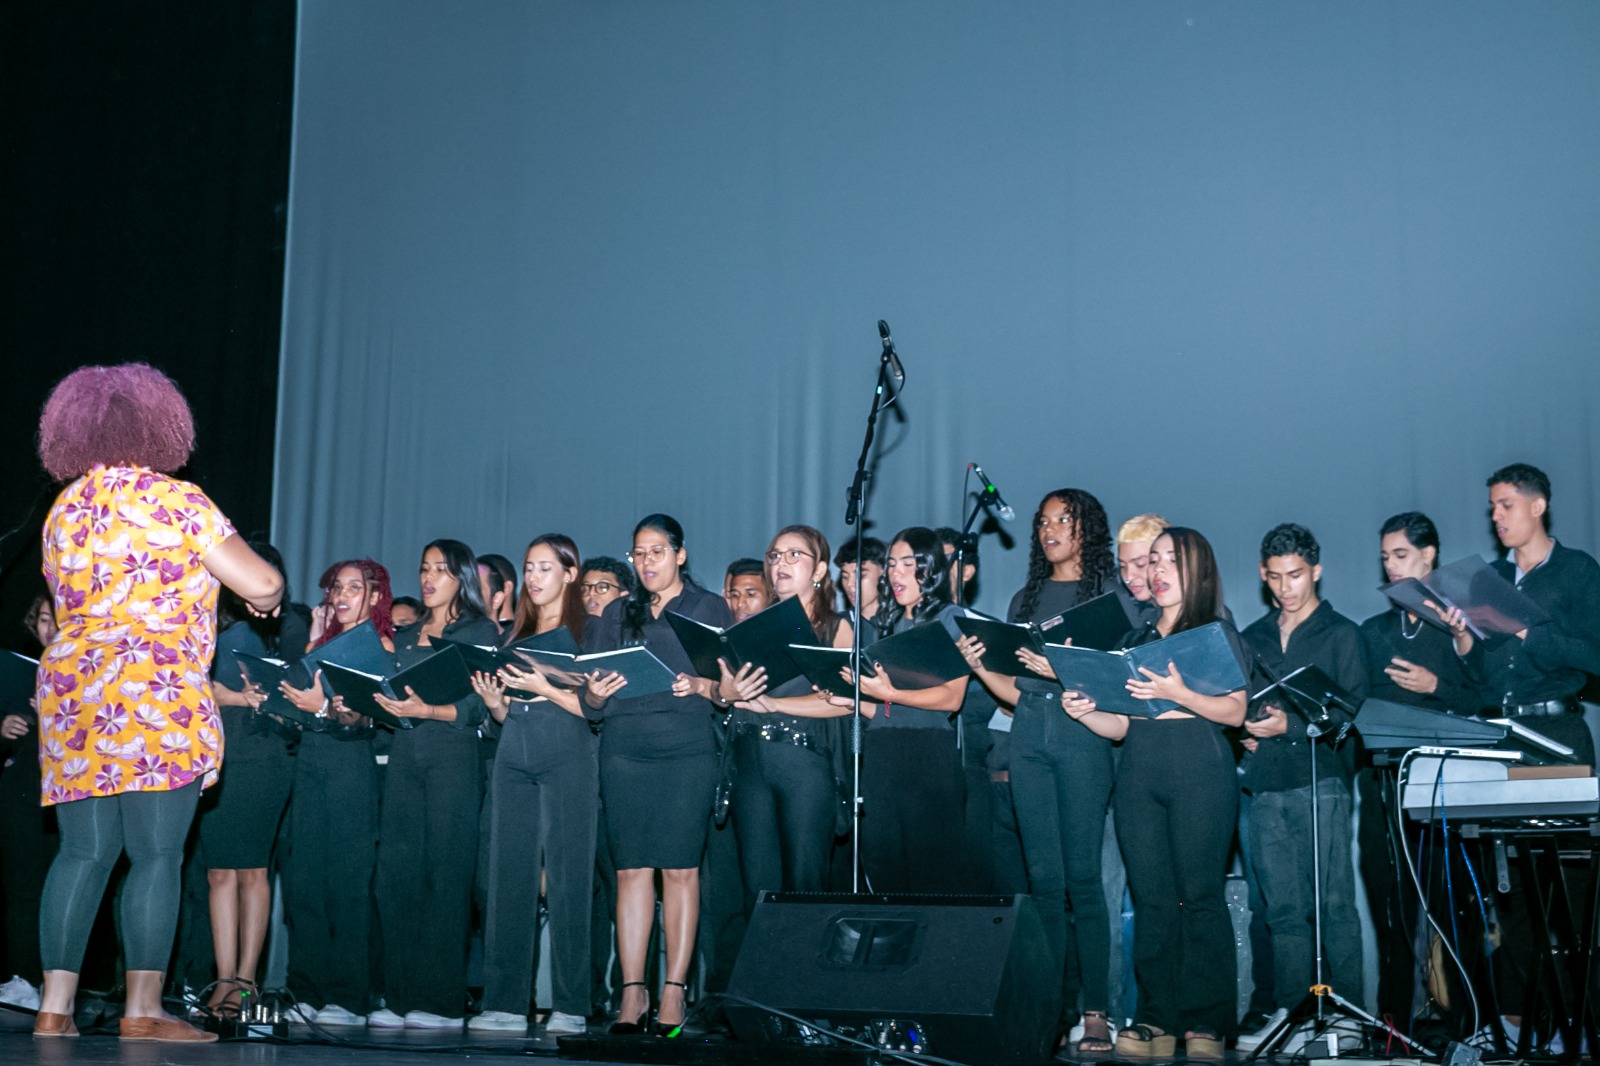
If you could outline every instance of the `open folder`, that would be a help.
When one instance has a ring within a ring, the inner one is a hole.
[[[1126,683],[1131,680],[1145,680],[1141,667],[1161,676],[1169,673],[1169,664],[1175,665],[1190,689],[1203,695],[1221,695],[1244,688],[1247,680],[1219,621],[1130,649],[1110,652],[1047,643],[1044,650],[1064,690],[1081,693],[1095,701],[1097,709],[1136,717],[1155,717],[1178,706],[1169,700],[1138,700],[1127,692]]]
[[[1,717],[7,714],[24,712],[36,695],[38,681],[39,661],[11,651],[2,651],[0,655],[0,697]]]
[[[726,660],[730,669],[736,672],[747,663],[766,668],[768,689],[775,688],[800,675],[801,671],[787,652],[787,645],[808,643],[815,639],[814,631],[798,595],[780,601],[724,630],[667,610],[664,615],[700,676],[715,680],[720,679],[719,658]]]
[[[978,638],[986,647],[982,663],[987,670],[1013,677],[1036,677],[1017,658],[1017,651],[1025,647],[1043,656],[1046,641],[1105,651],[1113,650],[1134,627],[1120,596],[1114,591],[1100,595],[1040,623],[1008,623],[969,610],[953,619],[961,633]]]
[[[484,673],[492,675],[509,666],[523,672],[536,669],[557,686],[571,688],[583,684],[583,673],[574,666],[578,655],[578,647],[569,630],[563,626],[542,634],[538,634],[504,647],[465,643],[441,637],[432,639],[432,646],[453,648],[457,651],[468,674]],[[540,698],[529,692],[508,687],[513,698],[531,699]]]
[[[1448,631],[1448,627],[1436,611],[1426,605],[1430,601],[1443,607],[1459,609],[1470,631],[1481,640],[1494,635],[1510,635],[1546,621],[1549,616],[1542,608],[1499,574],[1475,554],[1438,568],[1422,579],[1406,578],[1379,587],[1379,591],[1396,604],[1430,625]]]
[[[305,728],[320,729],[326,725],[326,718],[305,712],[294,706],[279,689],[280,682],[288,680],[292,687],[309,688],[310,677],[300,677],[296,668],[299,664],[289,664],[282,660],[234,649],[233,654],[247,683],[255,685],[265,693],[267,700],[258,708],[262,712],[277,716],[285,721]]]
[[[377,674],[386,674],[393,671],[395,661],[393,652],[387,649],[369,620],[346,630],[324,643],[308,651],[299,662],[289,667],[287,680],[291,686],[300,689],[310,689],[313,673],[325,663],[335,663],[350,669]],[[331,696],[334,692],[324,679],[323,687],[325,694]]]
[[[907,690],[928,689],[971,673],[967,663],[955,646],[942,622],[933,620],[880,640],[862,649],[863,676],[876,676],[875,664],[882,668],[896,688]],[[843,681],[838,672],[850,662],[850,649],[791,645],[789,651],[814,685],[838,695],[852,695],[853,687]]]
[[[372,718],[394,728],[410,729],[416,724],[413,720],[392,715],[382,709],[373,697],[380,694],[392,700],[405,700],[408,687],[425,703],[436,706],[451,705],[473,693],[469,674],[457,648],[443,647],[405,669],[387,676],[348,668],[332,662],[322,664],[323,675],[343,701],[346,709]]]

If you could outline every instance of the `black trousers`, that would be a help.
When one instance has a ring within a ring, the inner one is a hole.
[[[1110,924],[1102,881],[1102,858],[1106,817],[1115,775],[1111,744],[1066,715],[1053,694],[1027,693],[1019,702],[1014,719],[1010,757],[1011,789],[1030,887],[1059,972],[1065,973],[1069,940],[1075,949],[1084,1010],[1109,1010]],[[1075,1015],[1077,1005],[1064,996],[1063,1008]],[[1072,933],[1069,939],[1069,908]]]
[[[298,749],[288,823],[287,847],[281,869],[285,921],[289,931],[288,985],[298,1001],[321,1007],[335,1004],[357,1013],[366,1013],[371,1005],[371,896],[377,857],[378,817],[378,776],[369,739],[345,739],[307,731]]]
[[[862,784],[864,807],[860,823],[862,865],[871,889],[875,893],[970,892],[973,881],[965,855],[965,778],[954,731],[936,728],[874,728],[868,728],[863,735]],[[906,710],[902,713],[929,715],[926,711]]]
[[[1117,831],[1137,915],[1134,925],[1134,963],[1138,992],[1137,1020],[1169,1032],[1208,1031],[1226,1039],[1236,1028],[1237,969],[1233,931],[1225,900],[1227,865],[1237,819],[1238,781],[1233,754],[1219,727],[1197,719],[1131,720],[1121,759],[1114,798]]]
[[[542,869],[549,915],[554,1010],[586,1017],[590,1010],[591,909],[594,892],[596,827],[599,809],[597,742],[588,722],[549,703],[513,704],[505,722],[491,774],[484,1010],[529,1014],[537,946],[537,909]]]
[[[383,940],[386,1006],[400,1015],[418,1009],[447,1017],[461,1017],[465,1006],[466,958],[477,851],[482,775],[476,732],[439,723],[427,723],[396,735],[387,770],[380,822],[376,893]]]
[[[36,986],[42,982],[39,917],[43,884],[60,845],[54,810],[40,805],[40,778],[37,761],[24,757],[0,771],[0,910],[4,915],[4,975],[20,975]],[[37,735],[31,731],[18,742],[37,745]]]
[[[839,794],[828,754],[785,741],[764,739],[749,725],[733,738],[735,773],[731,803],[731,822],[736,833],[740,866],[746,895],[745,906],[748,913],[760,891],[825,891]]]

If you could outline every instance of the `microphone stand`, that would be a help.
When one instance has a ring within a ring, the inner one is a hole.
[[[978,539],[971,531],[979,513],[984,510],[986,503],[986,496],[980,492],[964,522],[957,540],[954,555],[954,587],[952,601],[955,606],[963,606],[964,586],[961,575],[964,569],[964,560],[970,554],[975,556]]]
[[[878,417],[881,411],[898,398],[898,389],[891,390],[890,350],[885,346],[881,359],[863,444],[849,493],[845,524],[855,526],[855,556],[854,593],[851,612],[852,640],[850,662],[854,679],[851,727],[852,793],[851,835],[852,841],[852,893],[861,893],[861,860],[859,826],[863,800],[861,792],[862,722],[861,708],[862,596],[862,561],[864,546],[865,486],[870,478],[869,466]]]

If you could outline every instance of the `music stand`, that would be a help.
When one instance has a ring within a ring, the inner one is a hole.
[[[1325,960],[1322,931],[1323,919],[1319,784],[1316,757],[1317,739],[1332,732],[1334,746],[1343,740],[1353,725],[1361,706],[1355,698],[1316,666],[1304,666],[1282,677],[1252,696],[1251,703],[1278,691],[1304,723],[1310,769],[1311,785],[1314,950],[1314,981],[1307,993],[1249,1056],[1251,1062],[1279,1047],[1303,1022],[1314,1021],[1316,1036],[1326,1032],[1332,1023],[1327,1002],[1332,1001],[1333,1010],[1358,1024],[1384,1031],[1418,1054],[1423,1050],[1339,994],[1324,979]]]

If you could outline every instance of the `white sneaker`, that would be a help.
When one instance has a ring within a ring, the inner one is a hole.
[[[1259,1048],[1287,1017],[1287,1008],[1279,1008],[1268,1016],[1267,1022],[1255,1032],[1240,1035],[1235,1042],[1236,1049],[1243,1052],[1252,1052]]]
[[[0,988],[0,1003],[38,1012],[40,1005],[40,991],[20,976],[15,975]]]
[[[308,1024],[316,1022],[319,1012],[311,1003],[301,1002],[295,1004],[283,1013],[286,1019],[290,1024]]]
[[[1362,1030],[1359,1024],[1346,1018],[1307,1021],[1298,1027],[1281,1049],[1280,1054],[1293,1056],[1304,1053],[1315,1057],[1324,1053],[1334,1054],[1327,1043],[1330,1037],[1336,1040],[1337,1053],[1360,1049],[1363,1037]]]
[[[333,1027],[360,1027],[367,1024],[367,1019],[336,1004],[329,1004],[318,1012],[315,1019],[318,1025]]]
[[[407,1013],[403,1018],[404,1027],[408,1029],[443,1030],[463,1028],[463,1017],[451,1018],[419,1010],[414,1010]]]
[[[391,1029],[396,1030],[405,1028],[406,1023],[404,1018],[385,1008],[369,1013],[366,1020],[368,1028],[381,1029]]]
[[[467,1023],[467,1028],[473,1031],[512,1032],[525,1033],[528,1026],[528,1016],[500,1011],[486,1011],[471,1018]]]
[[[580,1015],[565,1013],[558,1011],[552,1011],[546,1023],[545,1028],[546,1033],[550,1035],[574,1035],[586,1032],[587,1025],[586,1018]]]

